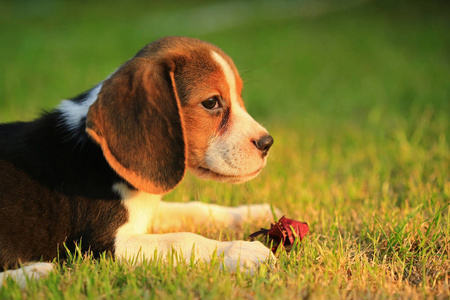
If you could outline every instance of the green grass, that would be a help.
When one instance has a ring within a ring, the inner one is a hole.
[[[223,12],[233,21],[226,19],[205,1],[158,4],[135,1],[73,4],[69,2],[47,1],[1,2],[0,10],[0,122],[32,119],[43,109],[52,109],[62,98],[74,96],[108,76],[120,64],[133,55],[145,44],[163,35],[186,35],[207,40],[218,45],[233,58],[245,82],[244,97],[249,111],[270,130],[275,139],[267,167],[259,177],[246,184],[232,185],[200,181],[189,174],[179,187],[165,198],[170,201],[198,200],[226,205],[267,202],[281,209],[288,217],[308,222],[312,234],[289,254],[279,253],[278,265],[273,269],[263,268],[255,276],[219,272],[220,260],[208,265],[193,266],[189,263],[175,266],[152,260],[140,266],[114,261],[107,257],[96,260],[76,255],[45,280],[30,283],[28,289],[20,290],[12,281],[0,291],[0,298],[176,298],[320,298],[450,298],[450,151],[449,147],[450,121],[450,32],[449,5],[443,2],[427,3],[378,1],[374,2],[344,1],[338,6],[331,1],[323,1],[281,2],[277,7],[268,2],[246,2],[245,6],[228,5],[235,10]],[[212,226],[195,230],[208,237],[224,239],[245,238],[262,224],[247,224],[242,232],[233,232]],[[199,14],[204,7],[209,7],[207,13]]]

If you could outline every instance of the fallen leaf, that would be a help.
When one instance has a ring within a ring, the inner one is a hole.
[[[269,243],[273,243],[272,252],[276,252],[277,249],[280,244],[284,246],[286,250],[290,250],[295,241],[297,237],[301,240],[307,235],[309,231],[309,227],[307,223],[294,220],[286,218],[283,215],[276,224],[271,224],[270,229],[266,229],[262,228],[258,231],[251,234],[249,237],[253,239],[260,235],[265,235],[267,238]]]

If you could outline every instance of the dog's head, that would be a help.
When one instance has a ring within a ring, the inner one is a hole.
[[[104,81],[96,101],[91,105],[87,117],[87,132],[101,147],[107,161],[116,172],[136,188],[152,194],[161,194],[173,189],[180,181],[184,175],[186,167],[199,177],[231,182],[242,182],[257,176],[266,163],[268,151],[273,142],[272,136],[247,113],[241,96],[242,81],[231,59],[220,49],[208,43],[194,39],[177,37],[166,37],[146,46],[135,56]]]

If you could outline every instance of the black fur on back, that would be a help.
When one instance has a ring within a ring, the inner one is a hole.
[[[65,125],[61,112],[54,110],[31,122],[20,122],[0,125],[0,268],[16,267],[20,262],[37,261],[42,260],[47,261],[59,256],[63,259],[66,252],[63,246],[64,242],[69,250],[73,250],[76,243],[81,241],[83,251],[91,250],[95,256],[104,251],[114,252],[114,242],[116,231],[127,219],[127,211],[121,203],[119,195],[111,189],[115,183],[126,182],[113,171],[104,158],[100,147],[92,141],[85,132],[85,118],[80,124],[78,128],[70,129]],[[84,93],[75,99],[80,102],[89,93]]]

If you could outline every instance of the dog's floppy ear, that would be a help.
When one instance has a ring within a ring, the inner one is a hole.
[[[118,71],[105,81],[96,101],[90,108],[87,116],[86,131],[100,146],[106,159],[112,168],[122,177],[137,189],[154,194],[162,194],[174,188],[181,180],[185,173],[186,153],[179,101],[173,77],[173,71],[163,64],[145,58],[134,58],[121,67]]]

